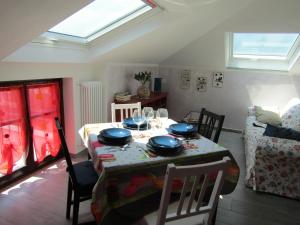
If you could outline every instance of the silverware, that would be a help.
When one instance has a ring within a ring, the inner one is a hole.
[[[144,155],[148,158],[150,158],[150,156],[146,151],[142,151]]]
[[[122,151],[126,151],[130,144],[129,143],[127,144],[123,145],[125,146],[120,147]]]

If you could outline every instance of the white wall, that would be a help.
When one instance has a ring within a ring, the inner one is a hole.
[[[212,87],[212,71],[199,68],[185,67],[161,67],[160,70],[162,75],[167,78],[167,89],[169,93],[168,100],[168,107],[171,117],[177,119],[182,119],[187,112],[192,111],[200,111],[203,106],[208,110],[225,115],[224,127],[234,129],[242,130],[244,127],[245,119],[247,115],[247,107],[254,105],[278,105],[281,109],[291,98],[300,96],[300,76],[294,76],[278,73],[266,73],[250,71],[224,71],[224,83],[222,88],[218,88]],[[181,89],[179,83],[179,77],[183,69],[191,68],[191,85],[189,89]],[[196,89],[196,79],[200,76],[208,77],[207,92],[198,92]]]
[[[114,63],[110,63],[105,65],[100,65],[95,68],[96,72],[97,79],[101,80],[103,84],[104,90],[104,102],[103,107],[104,117],[107,121],[111,121],[111,115],[110,104],[113,102],[115,93],[125,91],[130,91],[132,95],[136,95],[136,91],[139,84],[134,78],[134,74],[143,71],[147,70],[152,72],[154,78],[158,73],[158,65],[154,64],[144,64]]]
[[[80,124],[80,118],[79,85],[80,81],[96,79],[93,76],[93,66],[86,64],[49,64],[27,63],[5,63],[1,62],[0,65],[0,81],[5,81],[28,80],[38,79],[61,78],[65,78],[63,83],[64,87],[64,112],[65,110],[66,139],[71,153],[76,153],[82,149],[80,140],[77,132],[79,128]]]
[[[173,94],[169,96],[168,105],[173,117],[180,118],[188,111],[193,109],[200,110],[202,106],[218,113],[223,113],[226,115],[224,127],[243,130],[247,107],[255,104],[262,105],[274,104],[283,107],[290,98],[299,96],[299,85],[300,77],[296,76],[300,73],[300,65],[299,60],[289,73],[282,73],[269,71],[229,70],[225,68],[225,32],[300,32],[300,13],[299,15],[300,2],[295,0],[288,0],[284,1],[276,0],[266,0],[262,1],[254,1],[211,31],[189,44],[173,55],[161,63],[161,72],[167,77],[168,89]],[[183,68],[192,68],[192,77],[191,90],[180,90],[178,83],[178,75]],[[195,91],[195,81],[196,77],[203,74],[209,77],[208,89],[207,92],[199,93]],[[212,88],[211,75],[215,71],[219,71],[225,73],[224,88]]]

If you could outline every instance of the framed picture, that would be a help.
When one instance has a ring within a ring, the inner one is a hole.
[[[206,92],[207,88],[207,77],[198,77],[197,80],[196,87],[197,91],[202,92]]]
[[[221,88],[223,86],[224,74],[221,72],[214,72],[213,75],[213,83],[212,81],[213,87],[215,87]]]
[[[180,76],[180,87],[183,89],[189,89],[190,85],[191,75],[191,70],[182,70]]]

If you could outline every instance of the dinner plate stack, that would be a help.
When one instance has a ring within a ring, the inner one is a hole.
[[[180,136],[194,136],[197,131],[197,127],[191,124],[183,123],[176,123],[178,124],[173,124],[169,126],[169,133],[172,134]]]
[[[128,118],[123,121],[123,127],[127,129],[133,130],[137,130],[138,128],[138,126],[134,121],[132,117],[130,117]],[[144,123],[140,125],[140,130],[146,130],[147,128],[147,124],[145,121]],[[149,127],[150,129],[150,125],[148,125]]]
[[[132,138],[131,132],[125,129],[119,128],[109,128],[101,131],[97,137],[98,137],[98,140],[104,144],[111,145],[122,146],[130,142],[131,142]]]
[[[150,138],[147,144],[148,149],[156,154],[161,155],[175,155],[180,153],[183,149],[182,141],[177,138],[172,137],[168,136],[156,136],[151,138]]]

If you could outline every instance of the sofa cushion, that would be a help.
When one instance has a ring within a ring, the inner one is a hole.
[[[282,126],[285,127],[293,129],[297,131],[300,131],[300,103],[299,103],[292,106],[283,114],[281,118],[282,118]]]
[[[280,127],[273,126],[269,124],[268,123],[264,133],[262,134],[265,136],[275,137],[294,140],[300,141],[300,132],[294,130],[290,128]]]
[[[261,122],[262,123],[270,124],[274,126],[280,126],[282,122],[280,117],[277,113],[270,111],[261,109],[263,108],[259,106],[255,106],[255,114],[257,121]]]

